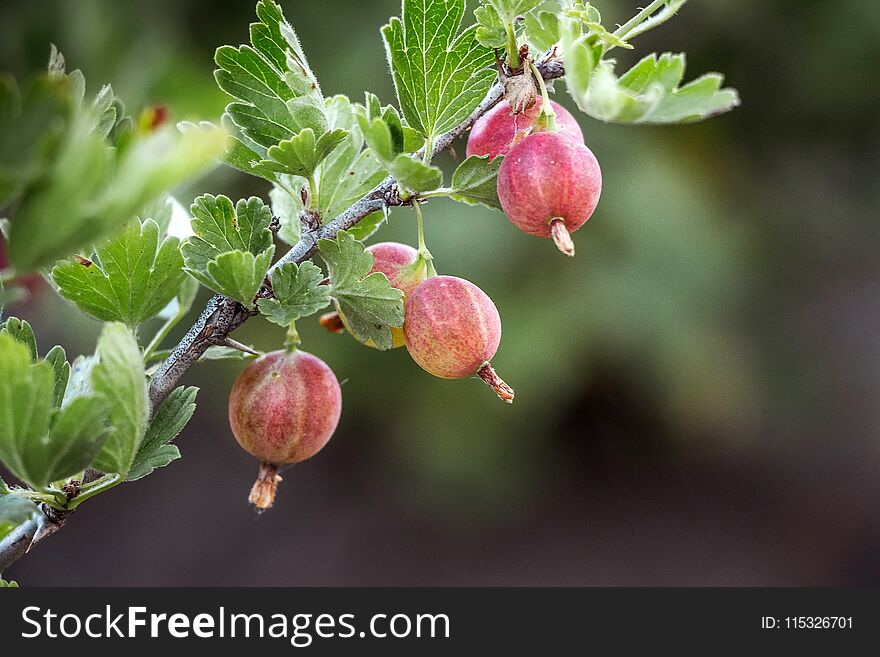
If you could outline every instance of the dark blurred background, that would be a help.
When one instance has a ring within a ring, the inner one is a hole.
[[[706,123],[666,128],[603,125],[579,113],[586,139],[602,165],[606,185],[599,210],[577,236],[578,257],[572,262],[541,241],[516,231],[500,213],[441,201],[426,207],[428,241],[440,270],[472,279],[491,295],[502,313],[505,337],[493,364],[517,389],[517,403],[507,408],[477,380],[445,382],[422,373],[403,349],[381,354],[303,321],[304,348],[327,360],[344,383],[343,424],[319,456],[286,472],[276,509],[257,517],[245,501],[257,464],[237,446],[226,423],[226,394],[241,364],[208,363],[191,370],[185,382],[202,387],[195,417],[178,441],[184,458],[138,483],[121,487],[83,506],[67,526],[8,571],[24,585],[880,585],[880,408],[878,215],[880,172],[880,1],[693,0],[667,25],[636,40],[637,51],[620,53],[622,66],[653,50],[687,51],[690,77],[717,69],[742,93],[742,108]],[[95,89],[109,80],[134,114],[151,103],[166,103],[176,119],[217,119],[227,100],[212,82],[213,49],[246,41],[254,2],[61,0],[1,4],[0,67],[21,76],[43,66],[53,41]],[[393,90],[378,29],[399,7],[397,0],[282,1],[327,95],[341,92],[359,100],[366,88],[392,103]],[[60,341],[71,355],[92,352],[98,326],[46,291],[11,311],[32,321],[44,348]],[[267,196],[267,183],[219,168],[193,188],[176,191],[185,205],[200,192]],[[252,320],[235,337],[268,350],[282,343],[283,330]],[[416,242],[413,215],[397,210],[377,238]],[[629,18],[638,2],[597,0],[608,25]],[[561,85],[556,99],[573,108]]]

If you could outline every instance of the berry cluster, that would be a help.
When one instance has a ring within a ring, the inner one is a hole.
[[[504,102],[477,120],[468,139],[467,155],[505,157],[498,174],[498,196],[506,215],[515,226],[529,234],[552,238],[562,252],[573,257],[574,249],[570,234],[583,225],[595,210],[601,191],[601,172],[597,160],[583,142],[583,134],[574,117],[558,104],[538,98],[533,106],[518,113]],[[497,309],[487,294],[474,284],[460,277],[437,274],[423,239],[421,210],[417,199],[413,201],[419,221],[419,248],[392,242],[377,243],[366,250],[373,256],[372,271],[384,274],[392,285],[404,293],[404,327],[392,329],[392,347],[405,346],[414,361],[428,373],[443,379],[481,378],[506,403],[513,403],[514,390],[498,376],[490,362],[501,343],[501,320]],[[260,473],[249,500],[262,510],[272,505],[279,480],[278,467],[309,459],[329,441],[341,414],[341,392],[334,374],[323,361],[292,346],[257,358],[236,380],[230,397],[229,420],[239,445],[262,462]],[[335,311],[321,317],[321,324],[333,333],[352,332],[338,304]],[[368,339],[364,344],[375,347]]]
[[[596,209],[601,192],[602,181],[599,163],[584,141],[582,131],[573,116],[557,103],[549,101],[550,110],[545,110],[540,96],[533,106],[518,115],[505,103],[500,104],[478,120],[471,132],[467,147],[467,155],[505,156],[498,175],[498,196],[505,214],[516,227],[528,234],[551,238],[563,253],[574,257],[575,251],[571,235],[587,221]]]

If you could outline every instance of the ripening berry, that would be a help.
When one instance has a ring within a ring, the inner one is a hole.
[[[260,475],[251,492],[250,501],[261,509],[269,508],[274,501],[275,491],[280,478],[277,474],[277,465],[295,463],[308,459],[324,447],[337,427],[341,412],[341,390],[333,371],[319,358],[299,350],[281,350],[265,354],[248,365],[235,381],[229,398],[229,420],[232,431],[242,448],[261,461]]]
[[[437,377],[448,379],[459,379],[477,375],[489,385],[502,400],[512,404],[514,392],[495,372],[490,363],[498,348],[501,336],[501,322],[497,309],[489,297],[479,287],[468,281],[454,276],[433,276],[415,288],[406,303],[404,331],[407,349],[412,357],[423,369]]]
[[[415,287],[425,280],[427,272],[423,262],[416,264],[418,259],[418,251],[414,248],[404,244],[393,242],[384,242],[369,246],[366,250],[373,255],[374,261],[370,273],[379,272],[385,274],[392,286],[403,291],[404,295],[404,302]],[[404,338],[402,328],[391,327],[392,339],[392,348],[404,346]],[[332,332],[334,323],[328,314],[323,317],[321,322],[323,326]],[[337,306],[337,314],[344,326],[346,320]],[[372,347],[376,346],[369,340],[363,344]]]
[[[526,233],[542,237],[551,237],[562,252],[570,256],[574,256],[574,245],[569,234],[582,226],[592,215],[600,198],[602,182],[600,166],[592,152],[584,145],[554,132],[543,132],[528,136],[510,150],[499,170],[497,185],[499,199],[505,213],[513,224]]]
[[[537,102],[522,114],[515,115],[507,102],[501,102],[477,120],[470,132],[467,143],[466,152],[467,156],[476,155],[489,155],[493,158],[498,155],[506,155],[512,147],[517,136],[523,137],[536,128],[542,102],[539,96]],[[582,143],[583,135],[580,127],[575,118],[564,108],[552,100],[551,105],[555,112],[557,128],[560,133]]]

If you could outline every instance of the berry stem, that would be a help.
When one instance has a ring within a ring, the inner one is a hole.
[[[278,484],[283,480],[277,473],[278,469],[276,465],[266,462],[261,462],[257,479],[252,488],[249,497],[249,502],[255,505],[259,511],[263,511],[269,509],[273,505],[276,495]]]
[[[558,216],[551,221],[550,226],[551,237],[559,250],[564,254],[570,257],[575,257],[575,247],[570,233],[567,228],[563,219]]]
[[[284,344],[285,351],[291,352],[295,351],[302,342],[295,325],[295,321],[291,322],[287,332]]]
[[[555,110],[553,109],[546,85],[540,71],[537,67],[534,61],[530,61],[531,69],[537,79],[542,98],[542,103],[539,117],[543,119],[546,123],[546,132],[557,132],[556,115]]]
[[[413,204],[417,216],[418,236],[418,256],[425,264],[428,277],[436,276],[437,273],[433,264],[433,258],[426,245],[424,234],[424,221],[419,201],[417,199]]]
[[[477,374],[495,393],[501,400],[509,404],[513,403],[515,394],[513,389],[500,377],[488,361],[482,365]]]

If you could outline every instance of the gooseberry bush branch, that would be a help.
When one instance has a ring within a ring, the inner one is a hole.
[[[222,358],[249,360],[230,397],[230,423],[238,443],[262,462],[250,500],[261,510],[272,505],[282,465],[302,461],[320,450],[333,433],[342,406],[337,382],[325,362],[301,350],[294,323],[334,305],[321,323],[382,351],[405,345],[420,367],[440,378],[478,378],[509,404],[515,394],[490,363],[500,343],[500,315],[489,297],[470,281],[438,273],[425,241],[422,202],[437,197],[504,210],[515,227],[553,240],[565,254],[575,254],[571,236],[594,212],[601,188],[601,172],[573,117],[549,98],[554,81],[563,79],[577,108],[595,119],[625,123],[683,123],[719,114],[739,104],[735,90],[721,88],[721,75],[711,73],[683,86],[684,55],[649,55],[619,78],[608,52],[674,16],[685,0],[653,2],[611,33],[591,3],[530,0],[485,0],[474,12],[475,23],[462,29],[466,0],[403,1],[401,13],[381,29],[398,101],[397,108],[366,92],[363,103],[324,94],[296,33],[274,0],[258,0],[248,44],[217,48],[215,81],[232,99],[219,123],[169,125],[165,108],[148,108],[134,121],[108,85],[87,101],[83,74],[67,71],[64,59],[53,46],[49,66],[23,93],[11,76],[0,77],[0,205],[11,217],[1,223],[7,241],[10,267],[0,276],[0,305],[17,301],[27,276],[41,276],[84,313],[105,323],[94,354],[69,361],[60,346],[41,355],[30,324],[10,316],[0,326],[0,459],[21,485],[0,484],[0,572],[61,526],[81,503],[119,484],[140,479],[181,456],[173,441],[194,414],[196,389],[179,385],[187,370],[200,361]],[[270,183],[270,205],[257,197],[239,200],[207,194],[195,198],[188,213],[168,191],[206,170],[215,159]],[[265,355],[229,337],[245,321],[259,315],[288,331],[284,348]],[[363,244],[403,205],[417,218],[418,249],[395,243]],[[215,292],[184,336],[169,352],[162,347],[172,329],[188,316],[200,286]],[[469,131],[468,157],[455,168],[448,186],[434,159]],[[553,183],[533,185],[537,173],[560,162],[573,170],[548,170]],[[560,205],[546,190],[578,202]],[[268,414],[288,422],[262,422]]]

